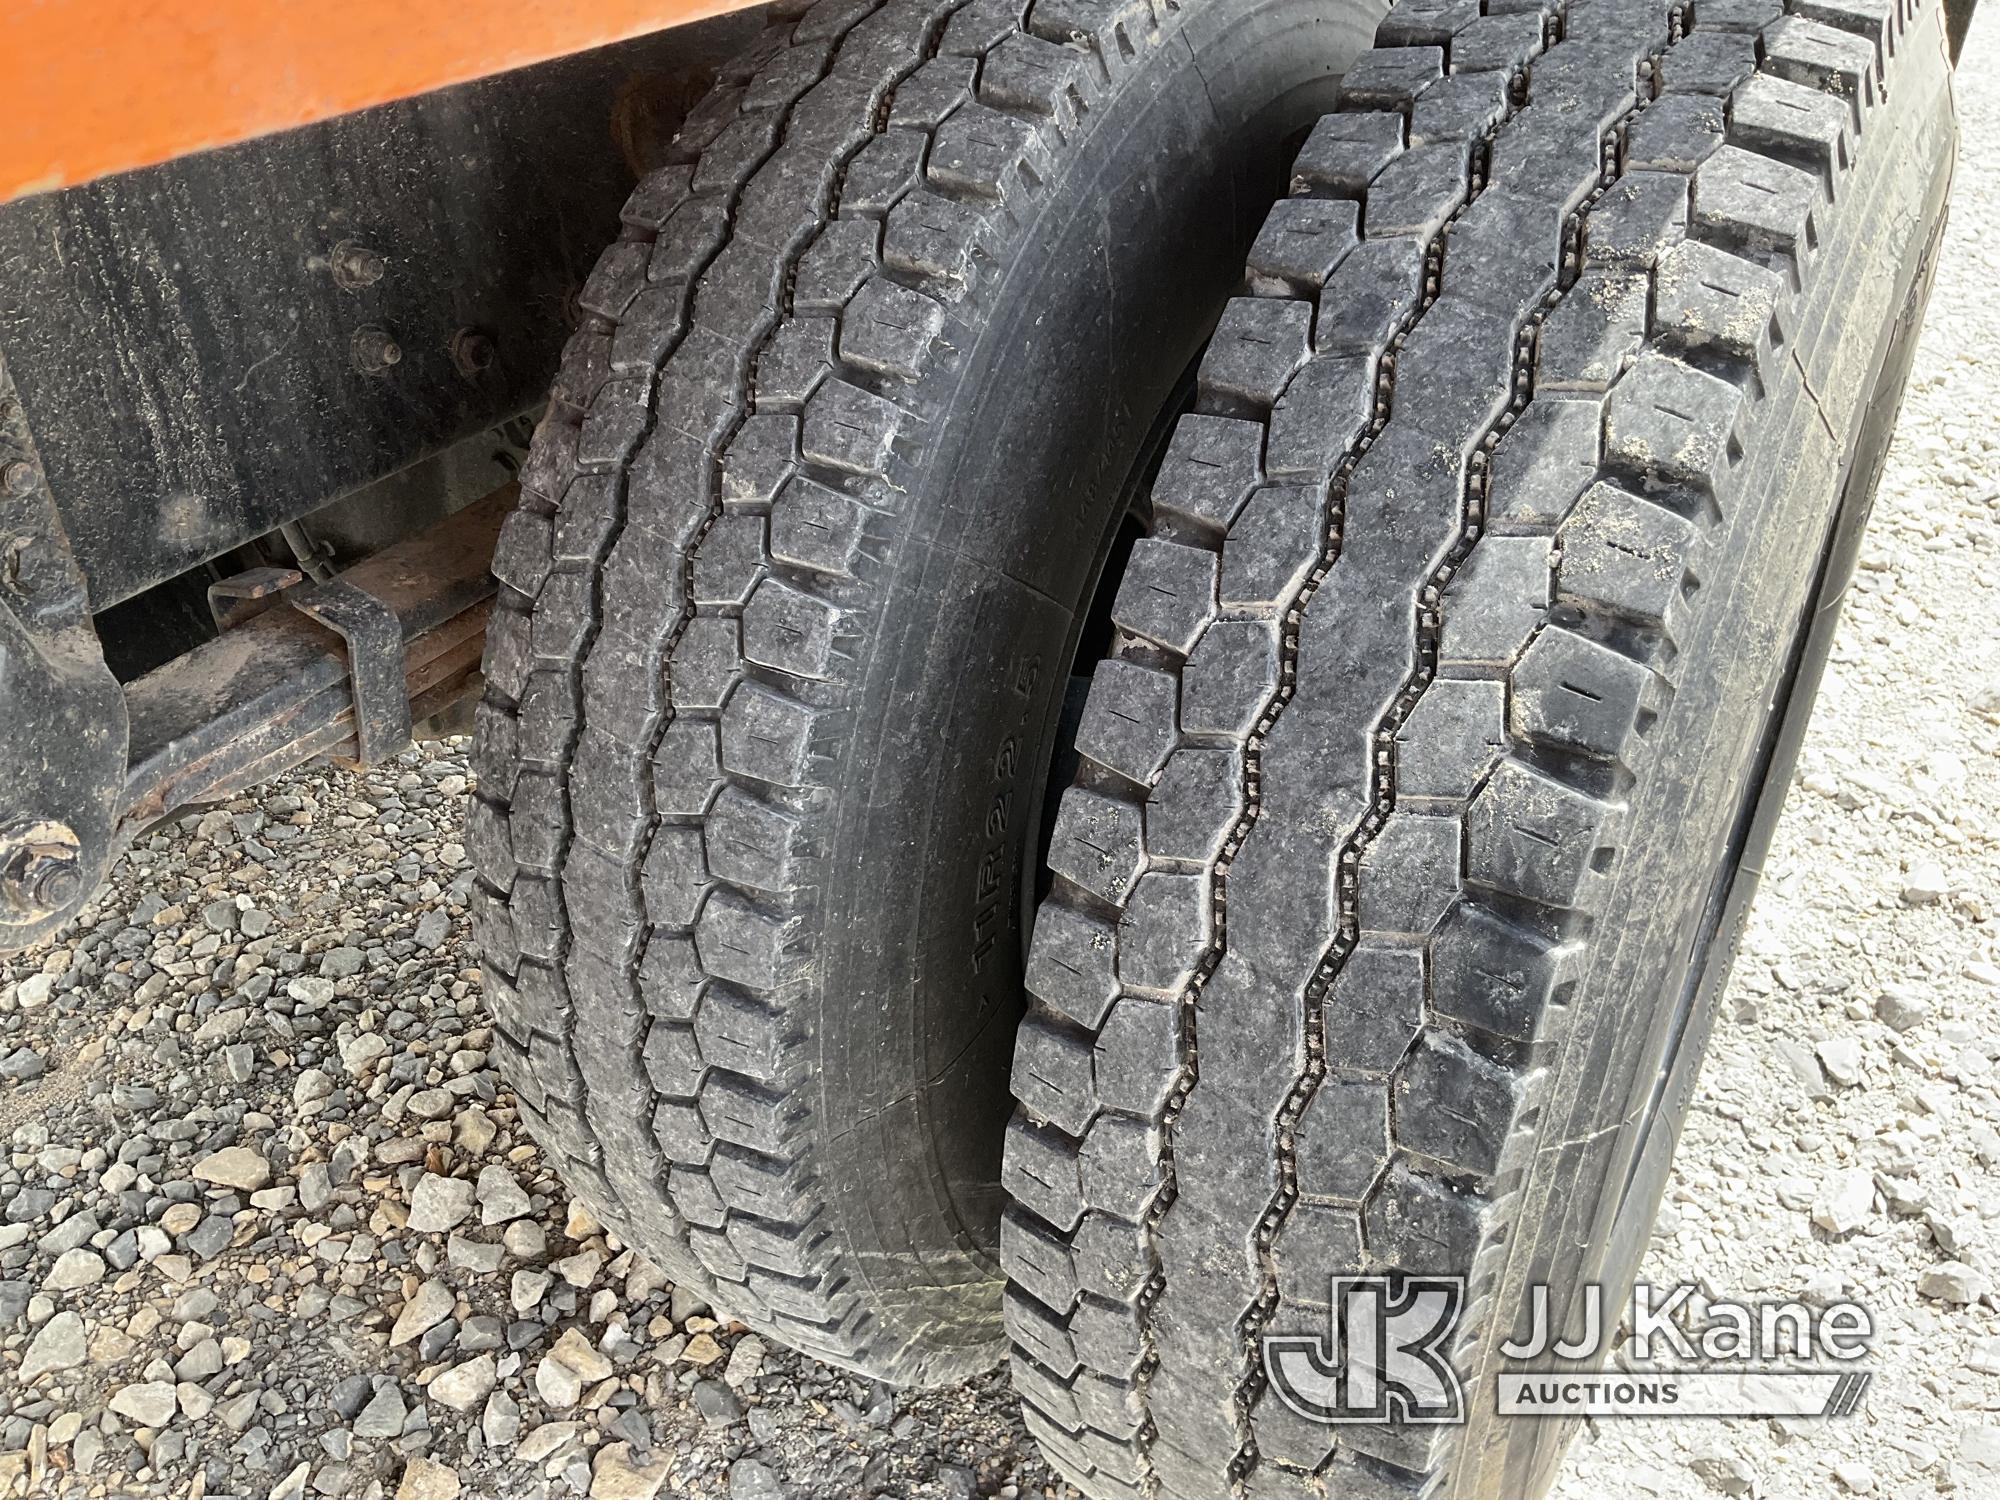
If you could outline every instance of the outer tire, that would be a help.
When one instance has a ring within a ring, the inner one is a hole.
[[[1774,704],[1811,698],[1806,621],[1852,559],[1834,519],[1849,467],[1872,486],[1870,402],[1892,404],[1904,370],[1895,334],[1919,314],[1955,143],[1940,5],[1839,0],[1707,0],[1684,17],[1660,0],[1575,0],[1564,15],[1456,0],[1403,0],[1298,158],[1294,189],[1251,256],[1247,294],[1228,309],[1153,495],[1164,533],[1150,566],[1200,580],[1173,635],[1129,611],[1085,708],[1079,777],[1063,805],[1118,884],[1061,847],[1034,939],[1006,1162],[1008,1321],[1027,1422],[1062,1471],[1090,1496],[1533,1496],[1548,1486],[1568,1429],[1494,1415],[1498,1348],[1544,1283],[1564,1328],[1590,1281],[1618,1308],[1644,1242],[1728,943],[1728,892],[1765,779],[1786,773]],[[1451,1352],[1471,1402],[1466,1426],[1321,1425],[1284,1405],[1258,1365],[1264,1335],[1326,1336],[1334,1275],[1397,1272],[1464,1277],[1468,1305]],[[1280,229],[1330,198],[1356,198],[1367,239],[1316,286],[1284,263]],[[1173,454],[1227,452],[1239,463],[1220,512]]]
[[[476,915],[501,1053],[540,1141],[607,1223],[721,1308],[803,1351],[897,1382],[941,1382],[991,1363],[1000,1352],[999,1166],[1042,778],[1076,625],[1141,439],[1220,309],[1285,158],[1380,12],[1358,3],[1189,0],[827,0],[775,24],[690,119],[673,164],[642,182],[580,298],[583,309],[494,564],[503,589],[489,632],[471,846],[480,876]]]

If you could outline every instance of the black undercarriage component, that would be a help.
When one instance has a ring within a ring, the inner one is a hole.
[[[663,33],[0,207],[0,337],[95,613],[477,435],[540,403],[574,319],[574,298],[639,171],[652,164],[716,62],[759,25],[754,11]],[[507,476],[472,474],[462,499],[476,499]],[[442,507],[404,515],[403,535],[442,514]],[[401,492],[381,498],[399,509],[414,502]]]

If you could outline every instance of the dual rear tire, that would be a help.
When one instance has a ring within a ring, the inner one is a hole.
[[[1328,1425],[1301,1416],[1263,1376],[1261,1340],[1325,1332],[1334,1276],[1423,1272],[1467,1283],[1452,1360],[1477,1394],[1538,1284],[1565,1310],[1594,1282],[1615,1302],[1642,1248],[1762,835],[1813,687],[1821,600],[1837,597],[1920,309],[1954,143],[1940,8],[1840,0],[1669,6],[1661,0],[1405,0],[1384,19],[1361,5],[822,2],[774,27],[701,108],[598,267],[499,551],[472,831],[488,990],[512,1078],[543,1145],[619,1233],[724,1310],[809,1353],[900,1383],[957,1379],[1011,1348],[1029,1427],[1088,1495],[1536,1494],[1562,1451],[1561,1423],[1504,1423],[1475,1397],[1466,1426]],[[1150,532],[1099,586],[1137,474]],[[1049,768],[1073,734],[1075,775],[1044,810]],[[1061,711],[1079,649],[1089,692],[1071,729]]]

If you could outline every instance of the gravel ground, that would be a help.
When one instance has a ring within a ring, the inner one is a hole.
[[[463,746],[445,743],[366,776],[318,766],[147,838],[69,939],[0,966],[0,1350],[0,1495],[567,1497],[1062,1495],[1012,1416],[1002,1376],[919,1397],[874,1388],[721,1326],[569,1202],[527,1138],[489,1062],[466,912]],[[2000,937],[2000,676],[1990,652],[2000,633],[2000,304],[2000,15],[1973,32],[1961,101],[1966,142],[1948,249],[1872,536],[1646,1268],[1654,1283],[1698,1280],[1716,1295],[1854,1297],[1873,1307],[1879,1329],[1866,1414],[1834,1423],[1656,1421],[1595,1424],[1577,1442],[1560,1497],[2000,1493],[2000,1299],[1992,1287],[2000,1206]]]

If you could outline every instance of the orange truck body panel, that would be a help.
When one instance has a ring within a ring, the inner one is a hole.
[[[0,55],[8,59],[7,104],[0,125],[0,202],[239,141],[749,6],[751,0],[220,0],[11,0],[0,23]]]

